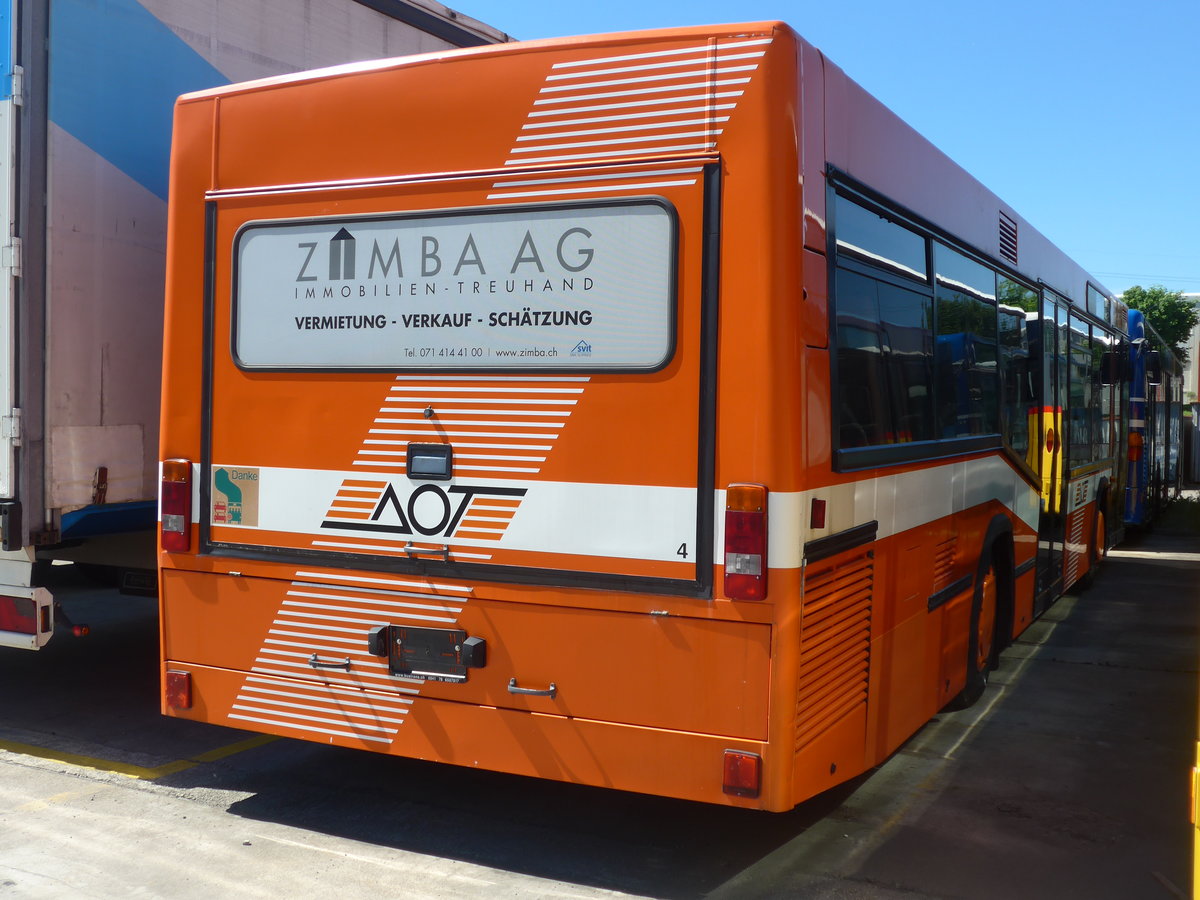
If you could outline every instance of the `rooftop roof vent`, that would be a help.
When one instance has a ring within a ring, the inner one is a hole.
[[[999,215],[999,243],[1000,253],[1003,258],[1014,265],[1018,265],[1018,231],[1016,221],[1000,210]]]

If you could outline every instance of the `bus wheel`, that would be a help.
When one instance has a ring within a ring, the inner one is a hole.
[[[989,673],[994,666],[996,651],[996,631],[998,594],[995,562],[989,551],[987,568],[976,581],[973,602],[968,645],[966,682],[961,692],[950,701],[949,708],[956,710],[965,709],[973,705],[982,695],[987,684]]]
[[[1098,508],[1095,517],[1094,532],[1087,551],[1088,570],[1076,581],[1075,587],[1079,590],[1088,590],[1094,583],[1095,576],[1101,562],[1107,556],[1106,539],[1106,521],[1104,511]]]
[[[1091,562],[1092,565],[1098,567],[1107,556],[1106,535],[1106,518],[1103,510],[1097,510],[1096,523],[1092,549]]]

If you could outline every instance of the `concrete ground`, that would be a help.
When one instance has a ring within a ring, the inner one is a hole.
[[[979,709],[940,716],[858,787],[829,817],[848,823],[842,857],[802,834],[731,882],[722,893],[729,897],[898,898],[1164,898],[1189,896],[1192,877],[1189,787],[1197,730],[1197,657],[1200,602],[1200,504],[1180,505],[1152,533],[1133,536],[1111,554],[1091,590],[1061,600],[1006,651]]]
[[[1200,521],[1184,521],[1196,506],[1180,507],[1160,527],[1112,553],[1092,590],[1061,600],[1006,653],[982,701],[971,711],[938,716],[879,769],[782,815],[744,812],[389,758],[161,718],[157,715],[156,624],[152,601],[122,598],[68,580],[60,592],[74,617],[91,623],[93,636],[78,641],[60,634],[42,653],[0,652],[0,898],[217,897],[649,897],[950,898],[1165,898],[1186,896],[1191,877],[1188,788],[1197,730],[1197,611],[1200,594]]]

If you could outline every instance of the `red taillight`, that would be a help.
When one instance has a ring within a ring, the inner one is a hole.
[[[37,603],[32,599],[20,597],[0,596],[0,630],[33,635],[39,633],[39,623]]]
[[[191,473],[192,466],[190,461],[181,459],[163,460],[160,499],[161,545],[165,551],[183,552],[190,550],[191,503],[192,497]]]
[[[1142,434],[1137,432],[1130,432],[1128,436],[1128,460],[1131,462],[1136,462],[1141,460],[1143,455],[1144,439]]]
[[[55,628],[54,601],[50,592],[43,588],[23,588],[12,585],[0,598],[0,646],[27,649],[37,649],[45,645],[53,636]],[[28,596],[18,596],[23,592]]]
[[[727,598],[740,600],[761,600],[765,598],[767,587],[767,488],[756,484],[734,484],[728,486],[725,519],[725,566],[724,587]]]
[[[724,754],[723,779],[723,792],[735,796],[755,798],[759,796],[761,787],[761,770],[762,760],[759,755],[742,751],[726,750]]]
[[[174,709],[190,709],[192,705],[191,677],[189,672],[177,670],[167,670],[165,681],[165,697],[167,706]]]

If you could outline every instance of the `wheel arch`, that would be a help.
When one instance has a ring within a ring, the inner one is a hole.
[[[1009,516],[997,513],[989,523],[982,542],[976,576],[977,582],[983,578],[988,568],[989,561],[994,562],[997,588],[996,634],[993,650],[993,665],[997,660],[998,652],[1012,643],[1015,611],[1015,564],[1013,527]]]
[[[1110,482],[1108,476],[1102,476],[1099,481],[1096,494],[1096,506],[1097,512],[1104,514],[1105,533],[1101,537],[1105,548],[1107,548],[1108,542],[1108,531],[1111,521],[1114,517],[1108,506],[1110,497]]]

